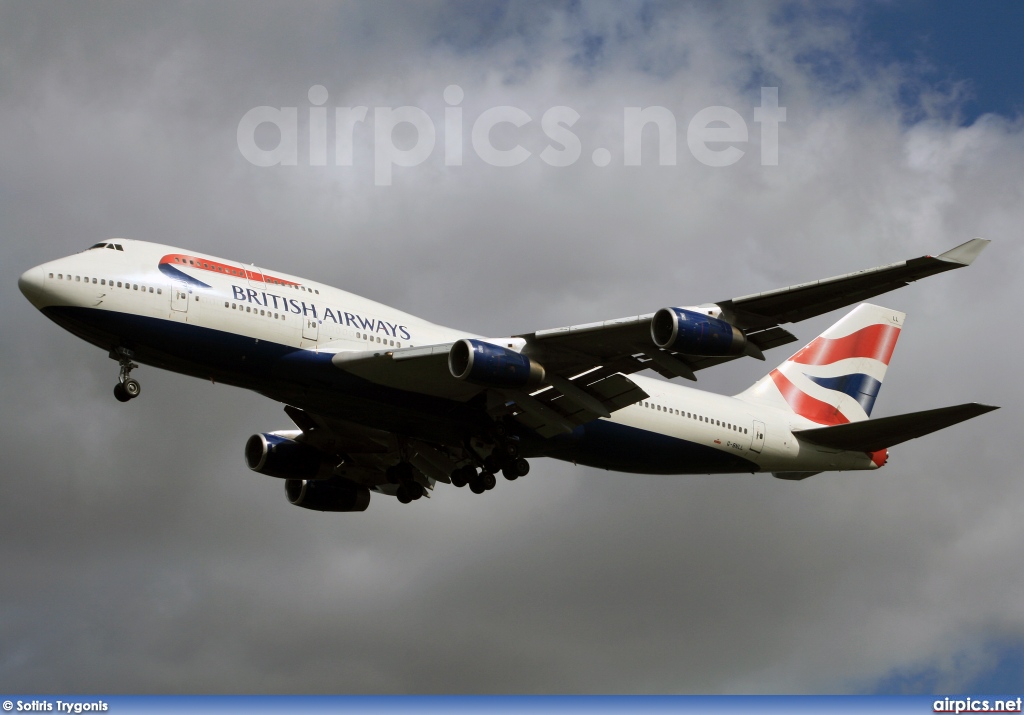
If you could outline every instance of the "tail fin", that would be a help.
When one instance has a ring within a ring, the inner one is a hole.
[[[766,376],[735,397],[746,401],[769,405],[793,412],[821,425],[836,425],[865,420],[869,417],[905,319],[905,313],[869,304],[861,304]]]

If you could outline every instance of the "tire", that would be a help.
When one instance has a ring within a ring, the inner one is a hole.
[[[411,502],[414,498],[411,494],[407,484],[402,484],[397,491],[397,497],[400,503],[407,504]]]
[[[461,467],[453,470],[450,476],[450,478],[452,485],[458,488],[465,487],[469,481],[465,473],[465,468]]]
[[[502,469],[502,473],[505,478],[510,481],[514,481],[519,477],[518,473],[513,466],[507,466]]]
[[[131,399],[138,397],[141,392],[141,386],[139,382],[133,378],[129,378],[122,384],[124,392]]]
[[[122,383],[117,383],[114,388],[113,392],[115,397],[118,401],[123,403],[128,402],[131,398],[131,396],[127,394]]]
[[[496,451],[484,459],[484,468],[486,471],[493,472],[500,471],[499,450],[494,450]]]
[[[479,477],[470,482],[469,485],[472,492],[476,494],[482,494],[486,490],[482,481],[481,481]]]
[[[520,476],[525,476],[529,473],[530,469],[530,465],[528,461],[524,458],[520,458],[515,460],[514,467],[519,477]]]
[[[502,451],[506,458],[510,460],[513,460],[519,457],[519,447],[517,443],[513,441],[507,441],[502,446]]]
[[[485,471],[486,472],[482,472],[479,479],[485,490],[489,490],[493,489],[496,485],[496,479],[493,473]]]
[[[408,482],[406,486],[413,500],[418,500],[424,496],[424,489],[422,485],[417,482]]]

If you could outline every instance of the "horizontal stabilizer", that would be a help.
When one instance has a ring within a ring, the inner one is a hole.
[[[839,425],[796,431],[795,435],[804,442],[828,448],[856,451],[873,452],[934,432],[999,408],[974,402],[953,406]]]

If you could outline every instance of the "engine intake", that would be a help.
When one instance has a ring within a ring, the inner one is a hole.
[[[347,512],[366,511],[370,501],[370,493],[367,487],[355,484],[347,480],[335,479],[317,481],[297,479],[286,479],[285,484],[286,495],[290,503],[303,508],[325,512]]]
[[[725,321],[682,308],[663,308],[656,313],[651,323],[651,333],[653,341],[659,348],[676,351],[691,355],[708,356],[725,356],[742,354],[747,348],[747,339],[741,331]]]
[[[330,464],[326,455],[313,447],[283,436],[271,433],[260,433],[250,437],[245,446],[245,457],[248,468],[258,473],[284,479],[311,479],[330,475]]]
[[[455,343],[450,350],[448,363],[451,374],[458,379],[485,387],[504,388],[517,388],[538,386],[544,382],[545,372],[542,366],[528,357],[517,352],[489,343],[473,339],[464,339]]]

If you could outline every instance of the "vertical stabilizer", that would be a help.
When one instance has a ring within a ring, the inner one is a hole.
[[[834,425],[862,421],[869,417],[905,319],[905,313],[869,304],[861,304],[766,376],[736,397],[745,401],[768,405],[793,412],[813,422],[824,425]]]

